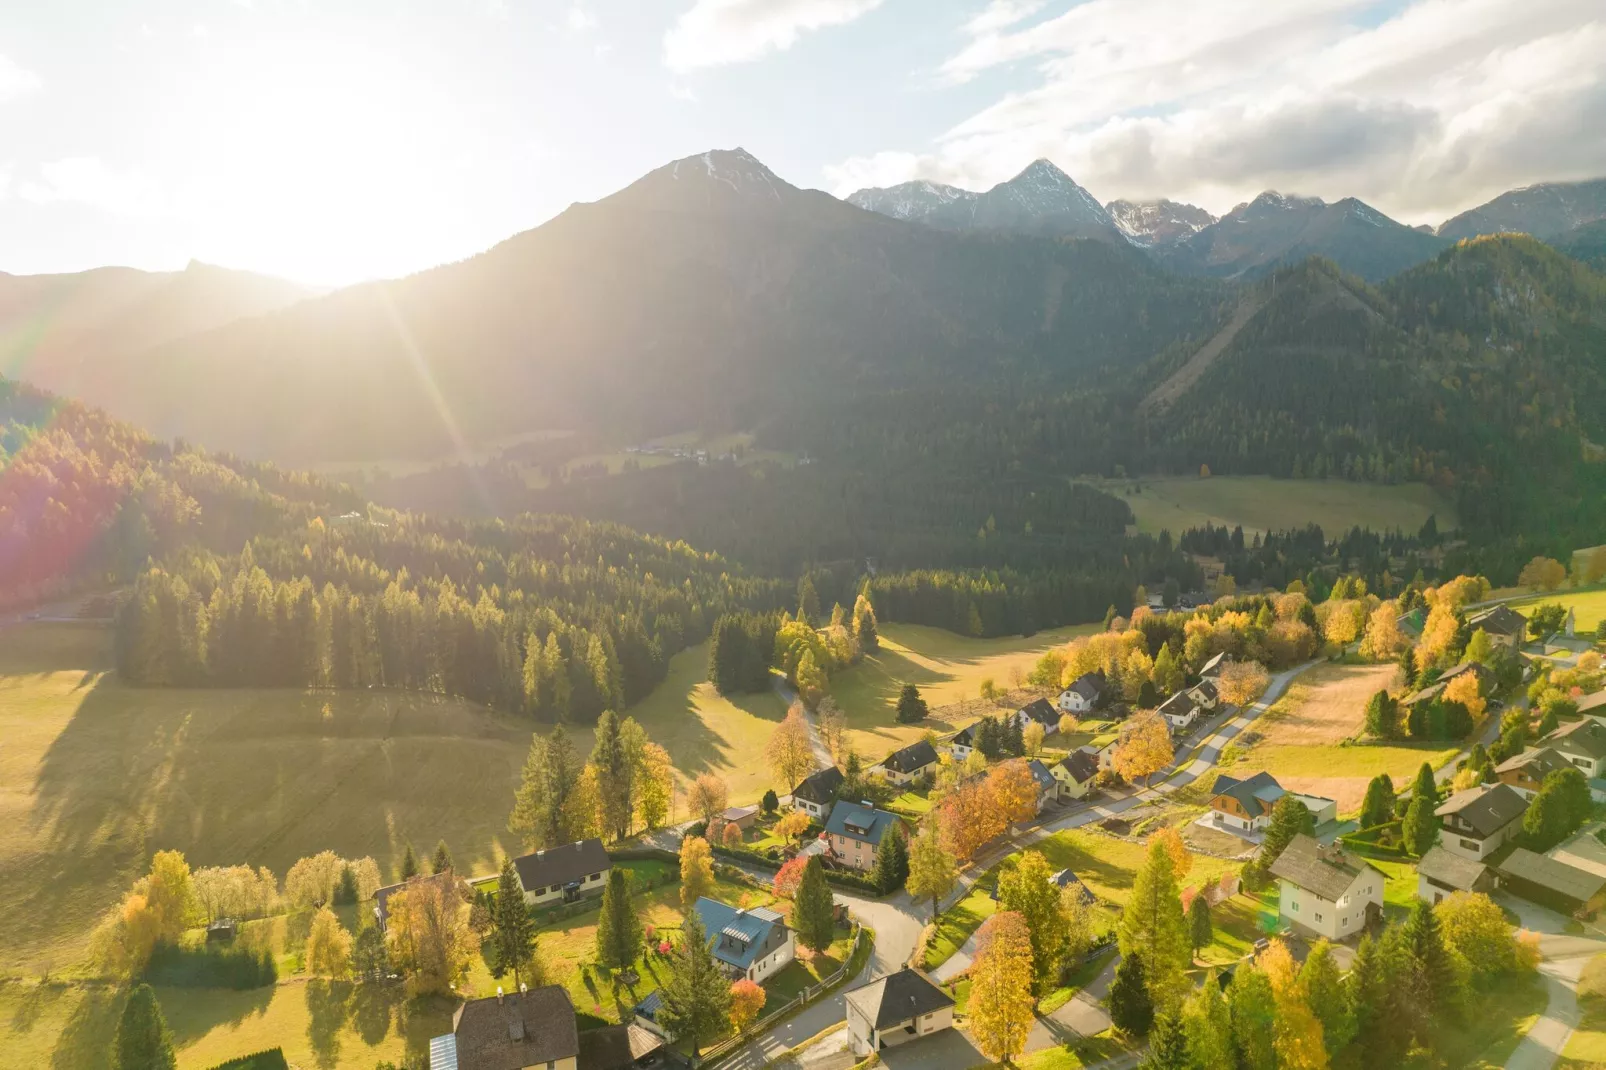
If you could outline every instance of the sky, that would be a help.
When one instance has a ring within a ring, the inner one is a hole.
[[[70,271],[108,264],[176,270],[192,259],[327,285],[401,275],[472,255],[581,201],[597,200],[666,161],[710,148],[743,146],[792,183],[837,193],[924,177],[983,190],[1040,157],[1051,158],[1100,199],[1170,197],[1222,212],[1266,189],[1328,198],[1356,195],[1405,223],[1435,223],[1519,184],[1606,176],[1606,4],[1596,0],[502,0],[57,0],[0,7],[0,270],[16,273]]]

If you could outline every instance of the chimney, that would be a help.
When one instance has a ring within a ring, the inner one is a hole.
[[[521,997],[527,993],[528,989],[527,983],[521,981],[519,985],[519,993]]]
[[[500,1006],[504,1001],[504,989],[499,985],[496,991],[496,998]]]

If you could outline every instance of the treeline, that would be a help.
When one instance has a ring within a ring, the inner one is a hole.
[[[718,558],[612,526],[557,518],[471,523],[389,515],[384,522],[360,521],[332,526],[316,519],[298,531],[255,539],[235,558],[192,549],[142,573],[117,620],[118,669],[130,682],[154,685],[394,687],[453,695],[554,721],[594,719],[605,709],[630,706],[664,678],[668,657],[707,636],[711,621],[732,610],[773,611],[789,598],[789,585],[742,576]]]
[[[1359,577],[1369,590],[1391,595],[1407,583],[1440,572],[1432,553],[1440,543],[1436,518],[1431,516],[1417,533],[1377,532],[1356,527],[1329,541],[1319,525],[1311,524],[1296,530],[1246,536],[1241,527],[1207,526],[1184,530],[1177,543],[1184,552],[1221,559],[1226,574],[1232,576],[1237,586],[1248,589],[1283,588],[1298,579],[1314,601],[1321,601],[1341,577]]]
[[[776,615],[742,614],[725,614],[716,622],[710,638],[708,676],[721,695],[767,691],[770,687],[770,669],[775,657],[776,636],[781,622]]]

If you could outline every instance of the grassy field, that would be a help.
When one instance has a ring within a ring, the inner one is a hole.
[[[1194,477],[1162,477],[1103,482],[1094,485],[1129,502],[1139,531],[1154,533],[1166,528],[1176,535],[1189,528],[1206,524],[1244,527],[1246,534],[1301,527],[1314,521],[1331,537],[1358,525],[1376,530],[1397,528],[1414,533],[1433,514],[1441,531],[1455,527],[1455,506],[1431,487],[1421,484],[1386,485],[1332,480],[1295,480],[1258,476],[1215,476],[1204,480]]]
[[[951,713],[940,709],[978,698],[981,681],[990,677],[1002,688],[1009,688],[1013,670],[1027,673],[1044,652],[1077,636],[1098,632],[1100,625],[1073,626],[1042,632],[1030,638],[971,639],[940,629],[914,625],[884,624],[880,629],[881,650],[831,679],[831,693],[847,717],[847,740],[860,754],[873,760],[923,737],[927,730],[941,733],[956,731],[975,717],[957,708]],[[893,716],[898,693],[904,683],[916,683],[934,716],[917,725],[896,725]]]
[[[1527,597],[1510,603],[1512,608],[1528,616],[1534,606],[1544,603],[1555,602],[1575,610],[1577,627],[1580,634],[1593,632],[1602,619],[1606,617],[1606,588],[1579,592],[1561,591]]]
[[[1341,816],[1358,810],[1368,782],[1379,773],[1388,772],[1397,787],[1408,784],[1424,761],[1436,770],[1454,758],[1460,749],[1455,743],[1391,744],[1362,743],[1350,746],[1255,746],[1242,754],[1234,764],[1223,763],[1224,771],[1240,778],[1266,769],[1287,789],[1337,800]]]
[[[1577,989],[1580,1017],[1577,1027],[1568,1042],[1557,1065],[1560,1070],[1579,1070],[1606,1065],[1606,953],[1591,958],[1580,975]]]

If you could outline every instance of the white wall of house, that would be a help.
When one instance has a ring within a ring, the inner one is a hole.
[[[794,798],[793,803],[794,807],[817,819],[824,818],[828,813],[830,804],[820,804],[809,800]]]
[[[953,1007],[946,1007],[929,1014],[884,1028],[879,1031],[875,1030],[853,1006],[849,1004],[847,1016],[853,1050],[859,1056],[867,1055],[882,1046],[892,1047],[953,1027]]]
[[[1439,844],[1452,853],[1476,861],[1482,861],[1510,839],[1521,827],[1521,821],[1513,821],[1489,837],[1480,838],[1475,835],[1458,831],[1446,826],[1441,830]]]
[[[966,745],[955,742],[949,745],[950,754],[956,763],[961,763],[968,759],[974,748]]]
[[[524,890],[524,898],[527,905],[539,905],[563,900],[563,885],[556,885]],[[588,875],[581,880],[579,891],[581,895],[601,894],[604,889],[607,876],[606,870],[601,873]]]
[[[1093,709],[1093,705],[1078,692],[1067,690],[1060,694],[1055,706],[1063,712],[1078,713],[1087,713]]]
[[[1328,900],[1285,879],[1280,881],[1279,898],[1279,915],[1301,929],[1335,940],[1352,937],[1364,928],[1368,903],[1382,903],[1383,876],[1369,869],[1359,874],[1346,893],[1336,902]]]
[[[1320,797],[1302,795],[1295,793],[1295,797],[1311,812],[1315,825],[1319,826],[1337,818],[1337,801]],[[1269,825],[1269,815],[1266,823]]]
[[[748,970],[747,975],[748,979],[761,983],[793,961],[795,957],[795,935],[788,929],[784,944],[762,959],[757,961]]]

